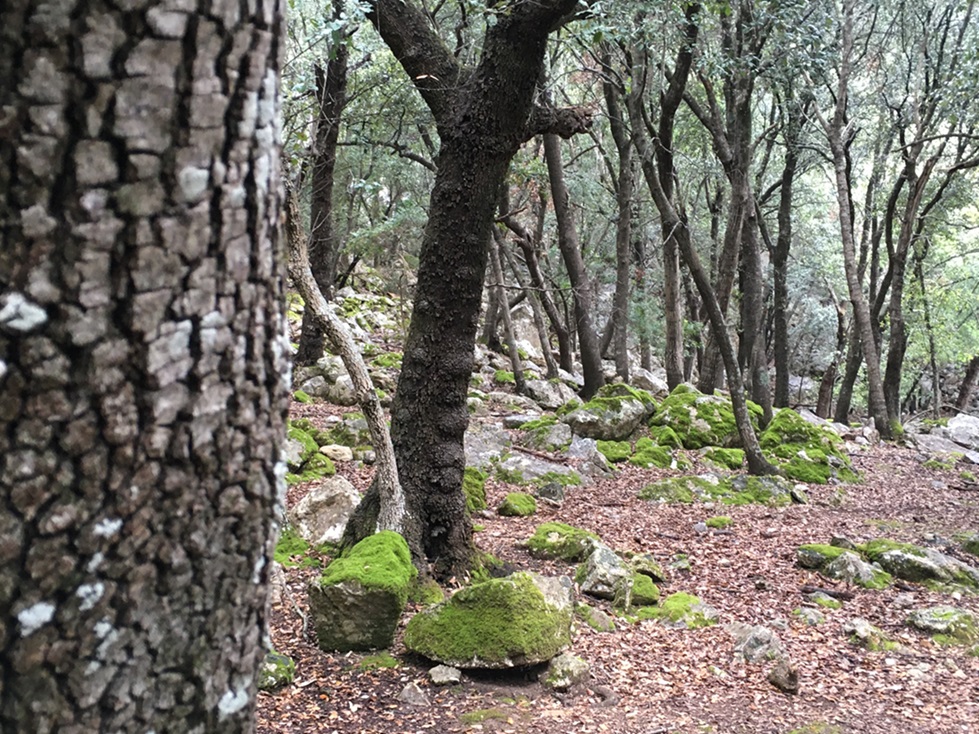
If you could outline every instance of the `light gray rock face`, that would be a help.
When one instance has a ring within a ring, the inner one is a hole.
[[[565,415],[562,420],[569,424],[575,435],[600,440],[622,440],[628,437],[651,415],[652,409],[640,400],[626,397],[617,397],[614,403],[609,404],[592,401]]]
[[[735,638],[734,653],[749,663],[757,663],[768,660],[782,659],[785,655],[784,647],[776,633],[767,627],[760,625],[731,624],[728,629]]]
[[[979,450],[979,418],[962,413],[960,413],[949,420],[946,430],[949,438],[956,443],[972,450]]]
[[[913,611],[907,619],[908,624],[915,628],[933,636],[938,635],[942,636],[944,642],[965,645],[979,643],[979,617],[967,610],[949,606],[937,606]]]
[[[918,448],[923,451],[933,454],[941,454],[962,453],[963,447],[946,437],[937,433],[917,433],[912,435],[912,439]]]
[[[493,391],[488,393],[488,400],[506,410],[516,412],[522,412],[539,416],[541,411],[537,403],[526,396],[500,391]]]
[[[486,469],[490,464],[492,459],[498,458],[505,449],[509,448],[512,442],[506,430],[500,424],[471,422],[465,434],[464,441],[466,465]]]
[[[846,581],[867,588],[882,588],[890,583],[890,576],[879,567],[864,560],[854,553],[847,551],[831,561],[823,567],[822,572],[826,577]]]
[[[561,421],[556,423],[524,432],[520,441],[523,446],[537,450],[554,452],[563,450],[571,444],[573,437],[572,432],[569,426]]]
[[[493,579],[461,589],[446,601],[414,616],[405,630],[404,643],[407,648],[432,660],[463,669],[501,669],[547,662],[570,645],[573,608],[571,581],[566,578],[546,577],[531,573],[516,573],[505,578]]]
[[[660,374],[656,374],[640,367],[640,368],[630,370],[630,381],[633,386],[647,391],[657,398],[665,397],[670,391],[665,376],[665,370]]]
[[[597,442],[593,439],[574,436],[566,452],[568,457],[581,460],[578,466],[581,473],[586,476],[603,476],[611,473],[612,469],[607,460],[597,447]]]
[[[296,667],[295,663],[290,657],[270,650],[266,655],[259,672],[257,687],[263,691],[273,691],[292,683],[295,677]]]
[[[848,636],[851,642],[870,651],[897,650],[899,646],[890,640],[884,632],[863,618],[854,618],[844,623],[842,630],[844,634]]]
[[[564,652],[551,660],[542,682],[544,686],[557,691],[566,691],[579,684],[587,681],[590,675],[590,669],[588,663],[582,659],[568,652]]]
[[[574,468],[565,464],[549,461],[525,453],[515,452],[498,464],[498,470],[521,479],[516,483],[528,484],[547,475],[552,476],[556,475],[569,478],[569,484],[577,484],[581,482],[581,478]]]
[[[626,593],[632,581],[632,570],[613,550],[603,543],[596,543],[594,549],[585,561],[578,577],[582,593],[598,598],[611,600]]]
[[[874,560],[886,571],[896,577],[915,582],[936,581],[946,583],[957,583],[966,586],[979,588],[979,569],[940,552],[932,548],[913,546],[909,548],[889,550],[874,555]]]
[[[444,665],[438,665],[429,670],[429,678],[434,685],[441,686],[457,684],[461,682],[461,671],[457,668]]]
[[[413,681],[408,683],[398,696],[398,700],[409,705],[421,707],[430,705],[430,702],[427,693],[417,682]]]
[[[320,447],[319,452],[334,461],[347,462],[352,461],[354,457],[352,448],[338,444],[329,444]]]
[[[552,410],[559,408],[569,401],[577,398],[576,392],[567,385],[559,381],[552,382],[547,380],[527,380],[526,385],[527,396],[545,409]]]
[[[342,536],[346,523],[360,501],[360,495],[350,482],[341,476],[333,476],[314,486],[304,498],[287,512],[288,523],[298,535],[312,545],[320,545],[326,543],[338,543]]]

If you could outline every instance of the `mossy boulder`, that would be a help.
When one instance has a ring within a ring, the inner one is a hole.
[[[488,477],[487,473],[477,467],[466,467],[463,476],[463,490],[466,500],[466,508],[471,513],[479,512],[487,508],[485,484]]]
[[[820,569],[820,573],[829,578],[845,581],[869,589],[883,589],[890,585],[893,580],[892,576],[875,564],[869,563],[852,551],[845,551]]]
[[[650,425],[648,430],[652,441],[657,445],[665,448],[678,449],[684,448],[682,442],[676,432],[669,425]]]
[[[790,504],[792,500],[792,484],[783,478],[775,476],[759,477],[748,475],[736,475],[723,478],[710,474],[695,476],[685,476],[666,478],[645,486],[638,494],[640,499],[670,503],[691,503],[695,501],[708,501],[731,505],[765,504],[775,506],[782,506]]]
[[[344,555],[334,560],[325,570],[322,576],[311,583],[309,589],[310,612],[319,647],[329,651],[342,651],[380,649],[391,646],[400,616],[404,610],[412,583],[417,575],[407,544],[398,533],[383,531],[358,542]]]
[[[863,618],[855,618],[846,622],[843,627],[843,633],[848,636],[850,642],[871,652],[896,651],[900,648],[900,644],[892,640],[880,629]]]
[[[663,479],[647,485],[641,489],[638,495],[640,499],[665,503],[675,503],[690,504],[704,495],[708,487],[713,488],[717,483],[716,477],[706,476],[683,476]]]
[[[296,667],[295,662],[290,657],[272,650],[267,653],[259,670],[257,686],[259,690],[269,692],[277,690],[292,683],[295,677]]]
[[[599,536],[592,532],[574,527],[560,522],[547,522],[538,526],[533,536],[528,539],[525,544],[533,556],[540,558],[560,559],[572,563],[583,561],[600,541]]]
[[[655,410],[655,402],[649,393],[620,383],[605,386],[588,402],[563,415],[562,420],[569,425],[576,435],[599,440],[618,441],[628,438]]]
[[[759,439],[760,445],[769,457],[789,478],[806,483],[826,484],[832,479],[847,482],[857,481],[859,477],[853,469],[849,457],[843,450],[842,439],[831,428],[818,426],[808,421],[793,409],[783,408],[777,412]]]
[[[962,550],[974,556],[979,556],[979,532],[967,532],[959,535],[958,539],[961,545]]]
[[[570,645],[573,605],[569,579],[549,578],[530,573],[516,573],[508,577],[490,580],[461,589],[445,602],[418,614],[409,621],[404,636],[405,646],[411,651],[438,662],[460,668],[496,669],[527,666],[548,661]]]
[[[632,577],[631,604],[634,606],[640,606],[655,605],[660,599],[660,590],[653,582],[652,578],[644,574],[638,573],[634,573]]]
[[[698,597],[684,592],[679,592],[666,597],[658,607],[645,607],[646,612],[642,617],[657,619],[670,626],[691,629],[709,626],[716,624],[719,617],[717,610],[702,603]]]
[[[584,603],[577,603],[575,606],[575,616],[581,620],[591,628],[596,631],[605,633],[614,632],[616,628],[614,619],[603,611]]]
[[[675,460],[672,450],[668,447],[657,445],[649,437],[644,437],[637,440],[635,451],[628,459],[629,463],[642,467],[670,468],[674,466]],[[686,465],[686,461],[681,462]]]
[[[506,495],[503,501],[499,506],[497,510],[499,515],[512,517],[525,517],[535,514],[537,509],[535,498],[529,494],[521,492],[514,492]]]
[[[709,528],[721,530],[729,528],[733,523],[733,519],[729,516],[714,516],[709,518],[705,522],[706,526]]]
[[[843,548],[824,544],[806,544],[799,547],[796,552],[798,564],[803,568],[819,570],[844,553],[847,549]]]
[[[725,447],[740,447],[740,440],[730,399],[715,395],[705,395],[689,385],[683,384],[677,386],[661,404],[651,420],[651,427],[671,427],[685,449],[700,449],[708,446]],[[749,409],[755,424],[762,414],[761,407],[749,402]]]
[[[647,576],[655,582],[662,582],[667,580],[667,576],[660,563],[649,553],[641,553],[632,556],[629,560],[630,565],[635,573]]]
[[[938,643],[944,645],[960,645],[967,646],[979,643],[979,617],[967,610],[949,606],[938,606],[913,611],[907,619],[909,625],[928,634]]]
[[[703,456],[705,461],[719,468],[733,470],[738,470],[743,467],[745,460],[745,452],[741,449],[727,449],[712,447],[705,450]]]
[[[632,454],[632,447],[628,441],[615,441],[597,440],[596,445],[599,452],[611,463],[617,463],[627,460]]]
[[[878,538],[858,547],[863,554],[895,577],[914,582],[936,585],[956,585],[974,588],[979,588],[979,569],[933,549],[895,541],[884,538]]]
[[[529,448],[545,451],[562,451],[570,445],[573,437],[570,427],[551,414],[525,423],[520,426],[521,435],[520,444]]]
[[[583,563],[578,567],[575,578],[583,593],[596,598],[611,600],[628,598],[633,581],[633,572],[625,562],[608,546],[600,542],[595,544],[591,552]]]

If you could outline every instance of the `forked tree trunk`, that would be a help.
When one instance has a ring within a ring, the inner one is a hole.
[[[0,359],[0,492],[6,505],[0,515],[0,732],[136,732],[233,734],[252,731],[257,676],[265,653],[266,599],[281,494],[289,360],[279,236],[278,70],[283,42],[283,2],[108,2],[5,0],[0,6]]]

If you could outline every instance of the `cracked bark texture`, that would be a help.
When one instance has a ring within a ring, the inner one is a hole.
[[[288,345],[285,340],[279,236],[277,85],[282,19],[281,0],[5,0],[0,6],[0,499],[0,732],[251,732],[256,670],[262,661],[268,565],[283,480],[279,462],[288,390]]]

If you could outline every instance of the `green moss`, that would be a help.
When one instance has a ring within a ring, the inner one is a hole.
[[[463,490],[466,500],[466,508],[471,513],[485,510],[487,506],[486,498],[485,485],[488,475],[483,471],[476,467],[466,467],[463,476]]]
[[[285,568],[306,567],[317,567],[322,563],[319,558],[311,554],[313,550],[309,543],[297,534],[291,528],[287,527],[282,530],[274,551],[274,560]]]
[[[668,468],[672,466],[673,462],[673,456],[670,449],[660,446],[654,444],[651,438],[643,437],[638,440],[636,444],[636,450],[632,457],[629,458],[629,462],[634,465],[645,467],[654,466],[660,468]]]
[[[933,457],[923,462],[922,466],[927,469],[949,471],[953,469],[955,464],[954,460],[943,460]]]
[[[526,542],[526,546],[534,557],[559,559],[573,563],[583,561],[592,551],[595,543],[601,540],[595,533],[558,522],[547,522],[538,526],[534,534]]]
[[[841,555],[846,552],[847,549],[825,544],[805,544],[798,547],[797,552],[797,557],[799,564],[805,568],[820,568]]]
[[[964,551],[973,555],[979,556],[979,533],[964,533],[956,535],[956,539],[960,542],[961,546]]]
[[[310,433],[299,426],[298,423],[294,423],[287,428],[287,437],[298,442],[302,445],[302,456],[305,461],[309,456],[318,452],[319,445],[315,439]]]
[[[296,670],[295,662],[289,657],[271,649],[266,655],[260,668],[257,685],[258,689],[264,691],[273,691],[293,682]]]
[[[670,427],[666,425],[651,425],[649,428],[650,437],[659,446],[668,448],[677,449],[683,448],[682,442],[676,432]]]
[[[515,377],[512,371],[498,370],[494,373],[494,382],[501,384],[515,384]]]
[[[420,605],[429,606],[443,601],[445,597],[443,590],[435,580],[431,579],[422,580],[419,576],[409,589],[409,601]]]
[[[555,415],[560,418],[577,409],[582,406],[582,402],[577,399],[572,399],[556,410]]]
[[[566,487],[569,486],[579,486],[581,483],[581,475],[573,470],[566,472],[547,472],[534,479],[531,484],[538,488],[549,484],[556,483]]]
[[[710,483],[698,477],[675,477],[657,481],[645,486],[638,494],[638,498],[649,501],[657,501],[669,503],[678,503],[689,504],[695,501],[694,488],[700,488],[701,483]]]
[[[706,520],[705,523],[709,528],[721,529],[725,529],[729,527],[733,524],[732,518],[728,516],[714,516]]]
[[[460,715],[459,720],[461,724],[468,725],[480,724],[486,721],[491,720],[507,721],[509,718],[507,714],[499,709],[493,708],[487,709],[480,709]]]
[[[599,632],[611,632],[615,631],[615,624],[611,617],[605,614],[600,612],[587,604],[581,603],[577,603],[575,609],[575,615],[593,629]]]
[[[669,426],[674,430],[685,448],[690,449],[698,449],[708,446],[736,446],[740,444],[740,440],[730,401],[721,397],[705,395],[686,385],[678,385],[661,404],[651,420],[651,426]],[[757,422],[757,413],[752,409],[752,417]]]
[[[739,475],[725,480],[714,486],[707,488],[707,493],[717,499],[723,504],[739,506],[754,504],[760,504],[776,506],[785,506],[791,503],[791,494],[787,491],[783,491],[779,478],[775,477],[761,477],[749,475]]]
[[[632,455],[632,449],[630,443],[626,441],[598,440],[596,444],[598,451],[603,454],[609,462],[615,463],[627,460]]]
[[[633,605],[640,606],[654,605],[660,600],[660,591],[649,576],[637,573],[633,575],[633,584],[632,588],[631,601]]]
[[[323,454],[316,452],[309,457],[302,467],[299,477],[300,481],[309,481],[328,476],[332,476],[336,474],[336,469],[333,461]]]
[[[925,555],[923,550],[917,546],[911,544],[899,542],[884,538],[878,538],[857,546],[857,549],[871,561],[876,561],[885,553],[891,551],[900,551],[908,554],[922,557]]]
[[[842,606],[842,602],[822,592],[818,592],[813,594],[809,597],[811,601],[820,607],[828,609],[840,609]]]
[[[537,509],[535,498],[529,494],[521,492],[508,493],[496,511],[502,516],[519,517],[525,517],[535,514]]]
[[[501,482],[508,484],[522,485],[526,484],[522,471],[506,468],[499,465],[495,467],[494,474],[496,479]]]
[[[417,571],[413,565],[407,544],[402,536],[391,531],[382,531],[360,541],[342,556],[334,560],[325,570],[320,580],[321,585],[337,584],[349,581],[355,581],[365,588],[384,590],[394,595],[402,607],[406,603],[411,584],[417,576]]]
[[[296,390],[293,394],[293,398],[296,402],[304,404],[309,404],[313,402],[312,398],[309,394],[304,391],[300,390]]]
[[[745,454],[743,450],[737,449],[710,448],[705,452],[704,457],[707,461],[724,468],[735,470],[741,469],[745,460]]]
[[[526,431],[537,431],[543,429],[549,429],[558,423],[558,420],[553,416],[544,415],[539,418],[531,420],[521,424],[520,429]]]
[[[841,727],[823,722],[813,722],[791,730],[786,734],[844,734],[843,730]]]
[[[800,482],[823,484],[834,478],[844,482],[856,482],[860,478],[853,469],[849,458],[842,448],[842,439],[832,430],[811,424],[791,409],[785,408],[778,411],[759,439],[762,448],[774,463],[790,478]]]
[[[472,583],[480,583],[493,578],[494,573],[498,572],[505,567],[504,562],[496,556],[488,552],[477,551],[474,555],[472,566],[470,573],[470,578]]]
[[[964,470],[960,471],[958,475],[961,480],[972,483],[976,482],[976,475],[972,471]]]
[[[669,596],[657,607],[652,607],[655,611],[651,613],[651,618],[656,618],[674,624],[682,624],[691,629],[708,626],[716,624],[716,618],[707,614],[703,610],[703,605],[698,597],[684,592],[679,592]]]
[[[363,672],[371,671],[381,669],[386,669],[397,668],[401,663],[387,651],[383,651],[376,654],[366,656],[357,664],[357,669]]]
[[[371,361],[373,365],[384,368],[400,368],[402,363],[403,356],[401,352],[388,352],[378,356]]]
[[[564,627],[555,618],[556,614],[566,614],[566,622],[570,624],[571,608],[561,612],[548,602],[529,574],[520,572],[501,579],[493,579],[461,589],[446,602],[431,612],[421,612],[412,618],[405,629],[404,641],[407,648],[424,655],[436,650],[440,659],[461,662],[475,659],[507,667],[528,650],[543,659],[548,659],[565,647],[571,638],[555,634],[555,629]]]

